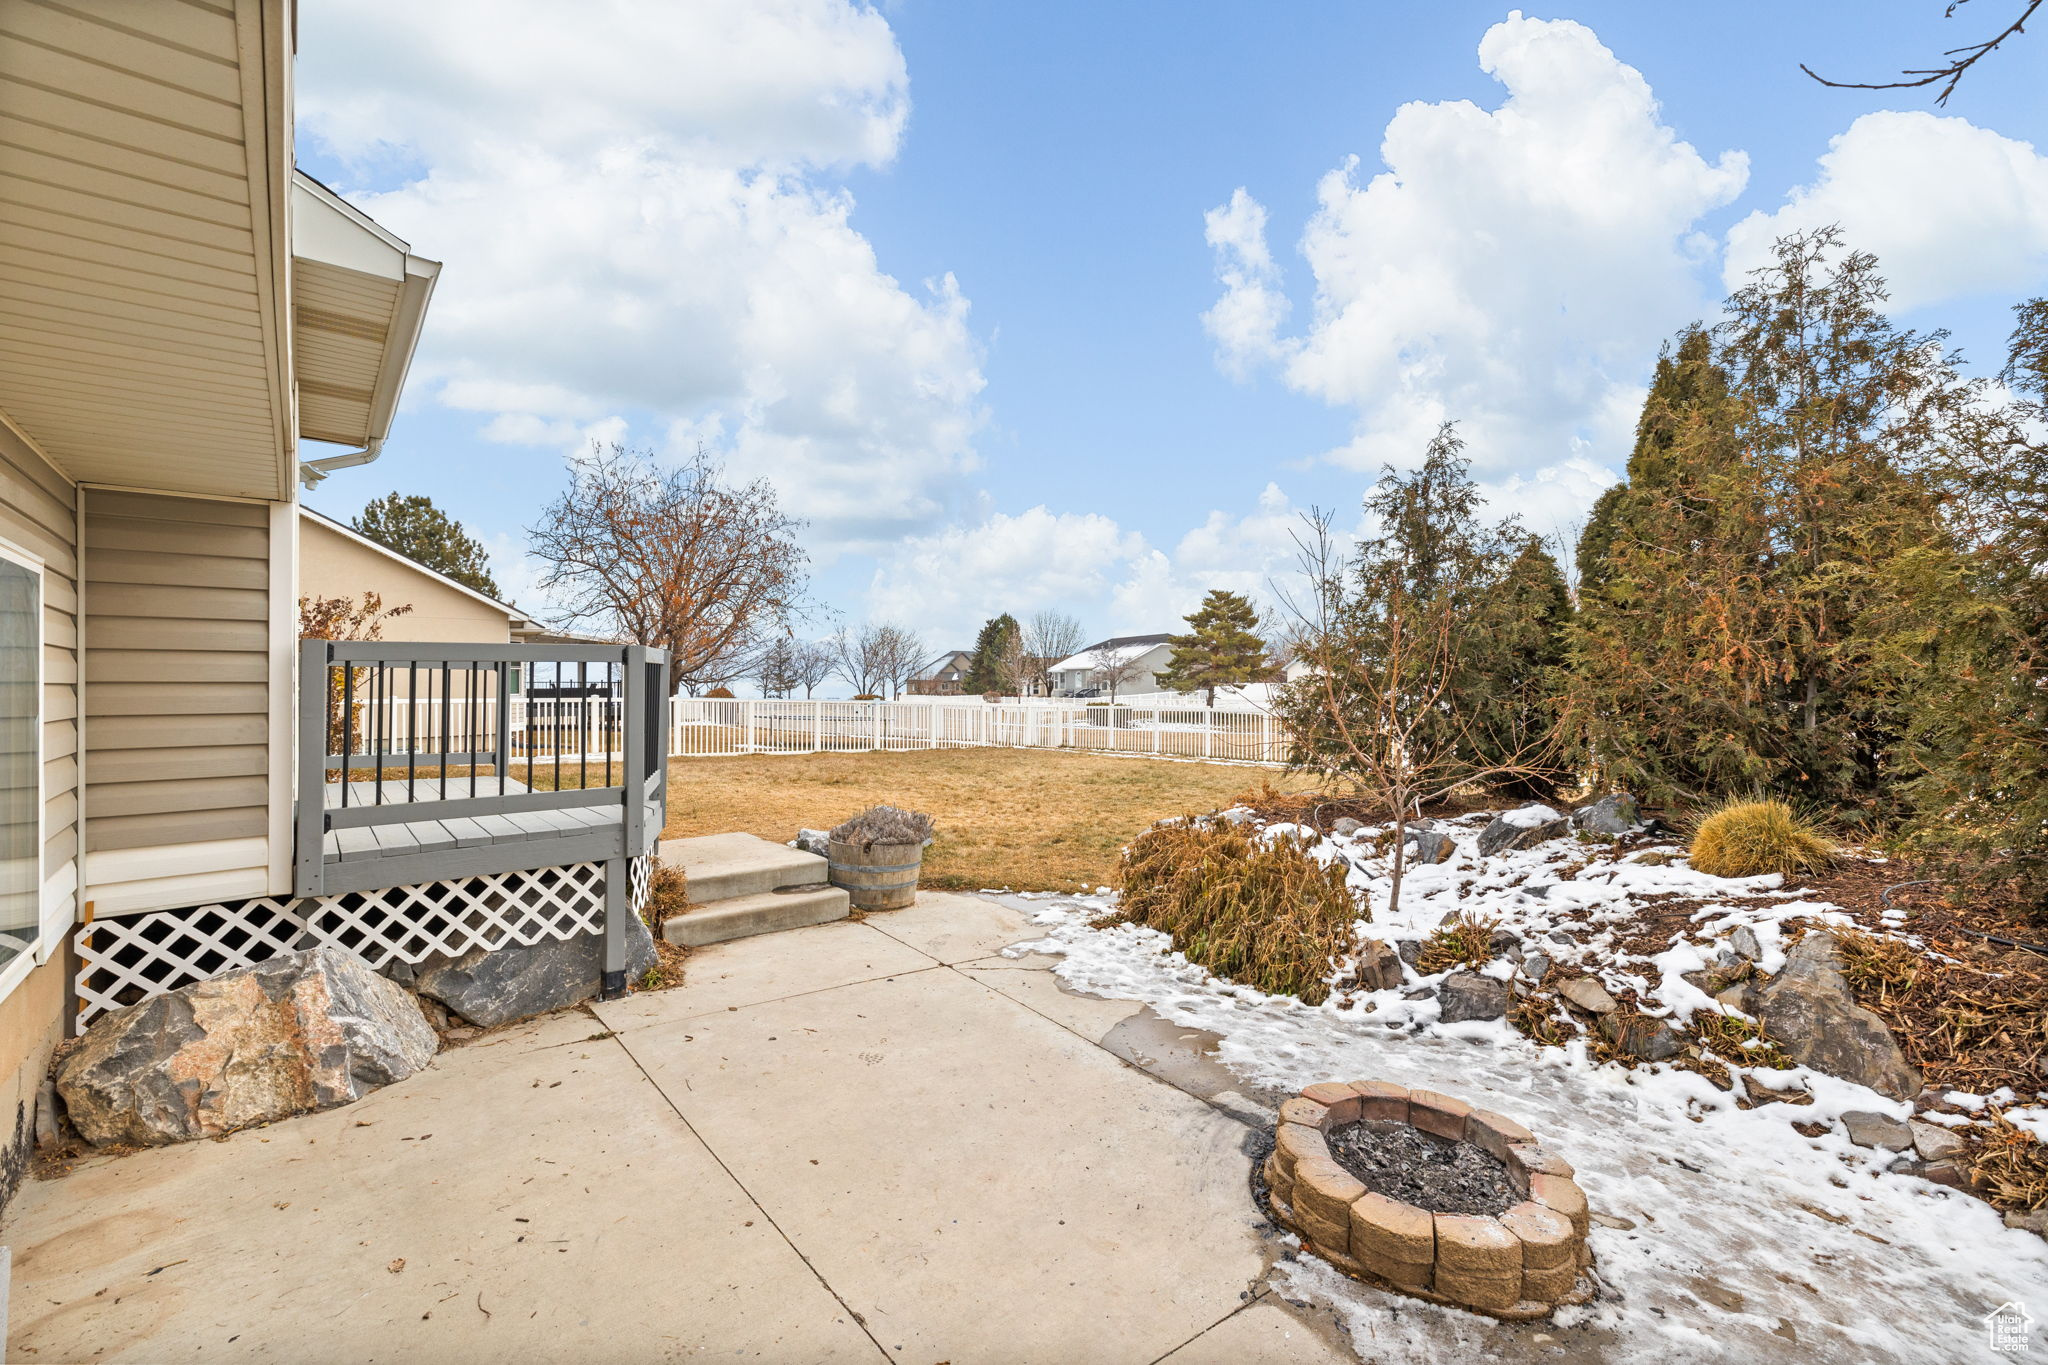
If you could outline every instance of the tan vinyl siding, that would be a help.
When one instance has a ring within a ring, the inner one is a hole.
[[[86,518],[89,852],[126,850],[264,837],[267,829],[269,511],[260,504],[90,490]]]
[[[43,876],[46,883],[64,873],[75,858],[76,684],[75,494],[71,483],[4,427],[0,425],[0,537],[44,560],[44,689],[43,700],[44,840]]]

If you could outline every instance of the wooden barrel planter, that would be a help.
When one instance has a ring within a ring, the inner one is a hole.
[[[859,845],[834,839],[828,843],[829,878],[832,884],[847,890],[854,909],[873,911],[907,908],[914,903],[923,854],[923,843]]]

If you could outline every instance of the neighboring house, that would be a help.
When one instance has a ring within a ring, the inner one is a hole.
[[[1091,645],[1079,653],[1055,663],[1049,671],[1055,696],[1080,697],[1107,696],[1110,690],[1102,676],[1103,663],[1111,656],[1133,661],[1129,673],[1114,689],[1119,695],[1156,692],[1160,689],[1155,678],[1166,667],[1172,652],[1172,636],[1168,634],[1109,638]]]
[[[387,436],[438,267],[293,167],[293,20],[288,0],[155,0],[150,4],[6,5],[0,52],[0,954],[0,1201],[23,1170],[36,1093],[58,1038],[105,1010],[309,942],[346,945],[376,965],[605,927],[605,984],[622,965],[628,877],[659,827],[658,652],[614,646],[510,645],[511,617],[468,640],[342,646],[297,640],[301,528],[298,484],[376,457]],[[535,742],[502,701],[510,672],[544,659],[625,678],[619,785],[580,794],[528,792],[515,783],[364,791],[323,782],[329,768],[415,760],[424,741],[498,773]],[[346,677],[393,694],[405,674],[443,676],[450,704],[404,732],[337,734]],[[338,443],[346,452],[301,462],[300,441]]]
[[[962,683],[972,665],[972,652],[965,650],[950,650],[922,668],[918,675],[907,680],[906,691],[914,695],[959,695],[962,691]]]
[[[299,513],[299,596],[310,598],[360,598],[367,590],[378,594],[387,610],[404,604],[411,610],[382,622],[381,638],[388,641],[424,641],[514,643],[534,641],[550,632],[515,606],[492,599],[365,536],[350,527],[303,506]]]

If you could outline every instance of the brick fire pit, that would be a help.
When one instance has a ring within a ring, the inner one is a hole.
[[[1275,1218],[1300,1235],[1310,1249],[1350,1275],[1428,1300],[1519,1322],[1544,1316],[1561,1304],[1583,1302],[1591,1297],[1588,1205],[1569,1164],[1538,1146],[1532,1132],[1510,1119],[1442,1094],[1376,1081],[1314,1084],[1281,1105],[1274,1149],[1265,1167]],[[1446,1142],[1425,1144],[1431,1151],[1501,1175],[1474,1154],[1457,1152],[1447,1144],[1469,1144],[1504,1169],[1507,1204],[1498,1214],[1445,1213],[1373,1192],[1337,1159],[1364,1135],[1419,1141],[1391,1125],[1404,1125]]]

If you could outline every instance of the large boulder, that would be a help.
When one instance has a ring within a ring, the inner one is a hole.
[[[1627,793],[1613,793],[1574,810],[1570,818],[1573,826],[1588,833],[1612,836],[1628,834],[1642,824],[1640,809],[1635,798]]]
[[[315,946],[217,976],[107,1014],[95,1022],[57,1071],[56,1085],[72,1122],[90,1142],[158,1145],[224,1134],[246,1126],[346,1104],[426,1066],[438,1044],[414,997],[345,950]]]
[[[1766,1032],[1792,1060],[1824,1073],[1868,1086],[1891,1099],[1909,1099],[1918,1094],[1922,1081],[1881,1019],[1856,1003],[1841,970],[1838,944],[1830,933],[1807,933],[1789,953],[1782,971],[1755,992],[1756,1012]]]
[[[1488,856],[1507,851],[1531,848],[1567,832],[1570,822],[1553,809],[1543,805],[1530,805],[1498,816],[1482,830],[1477,843],[1479,854]]]
[[[602,987],[603,934],[587,933],[568,940],[548,939],[536,944],[474,950],[460,957],[432,959],[415,968],[413,988],[471,1023],[488,1028],[573,1005],[596,996]],[[627,916],[627,982],[637,981],[657,962],[651,933],[637,915]]]
[[[1509,987],[1505,981],[1468,971],[1458,971],[1446,977],[1439,988],[1440,1022],[1447,1023],[1496,1019],[1504,1017],[1509,1001]]]

